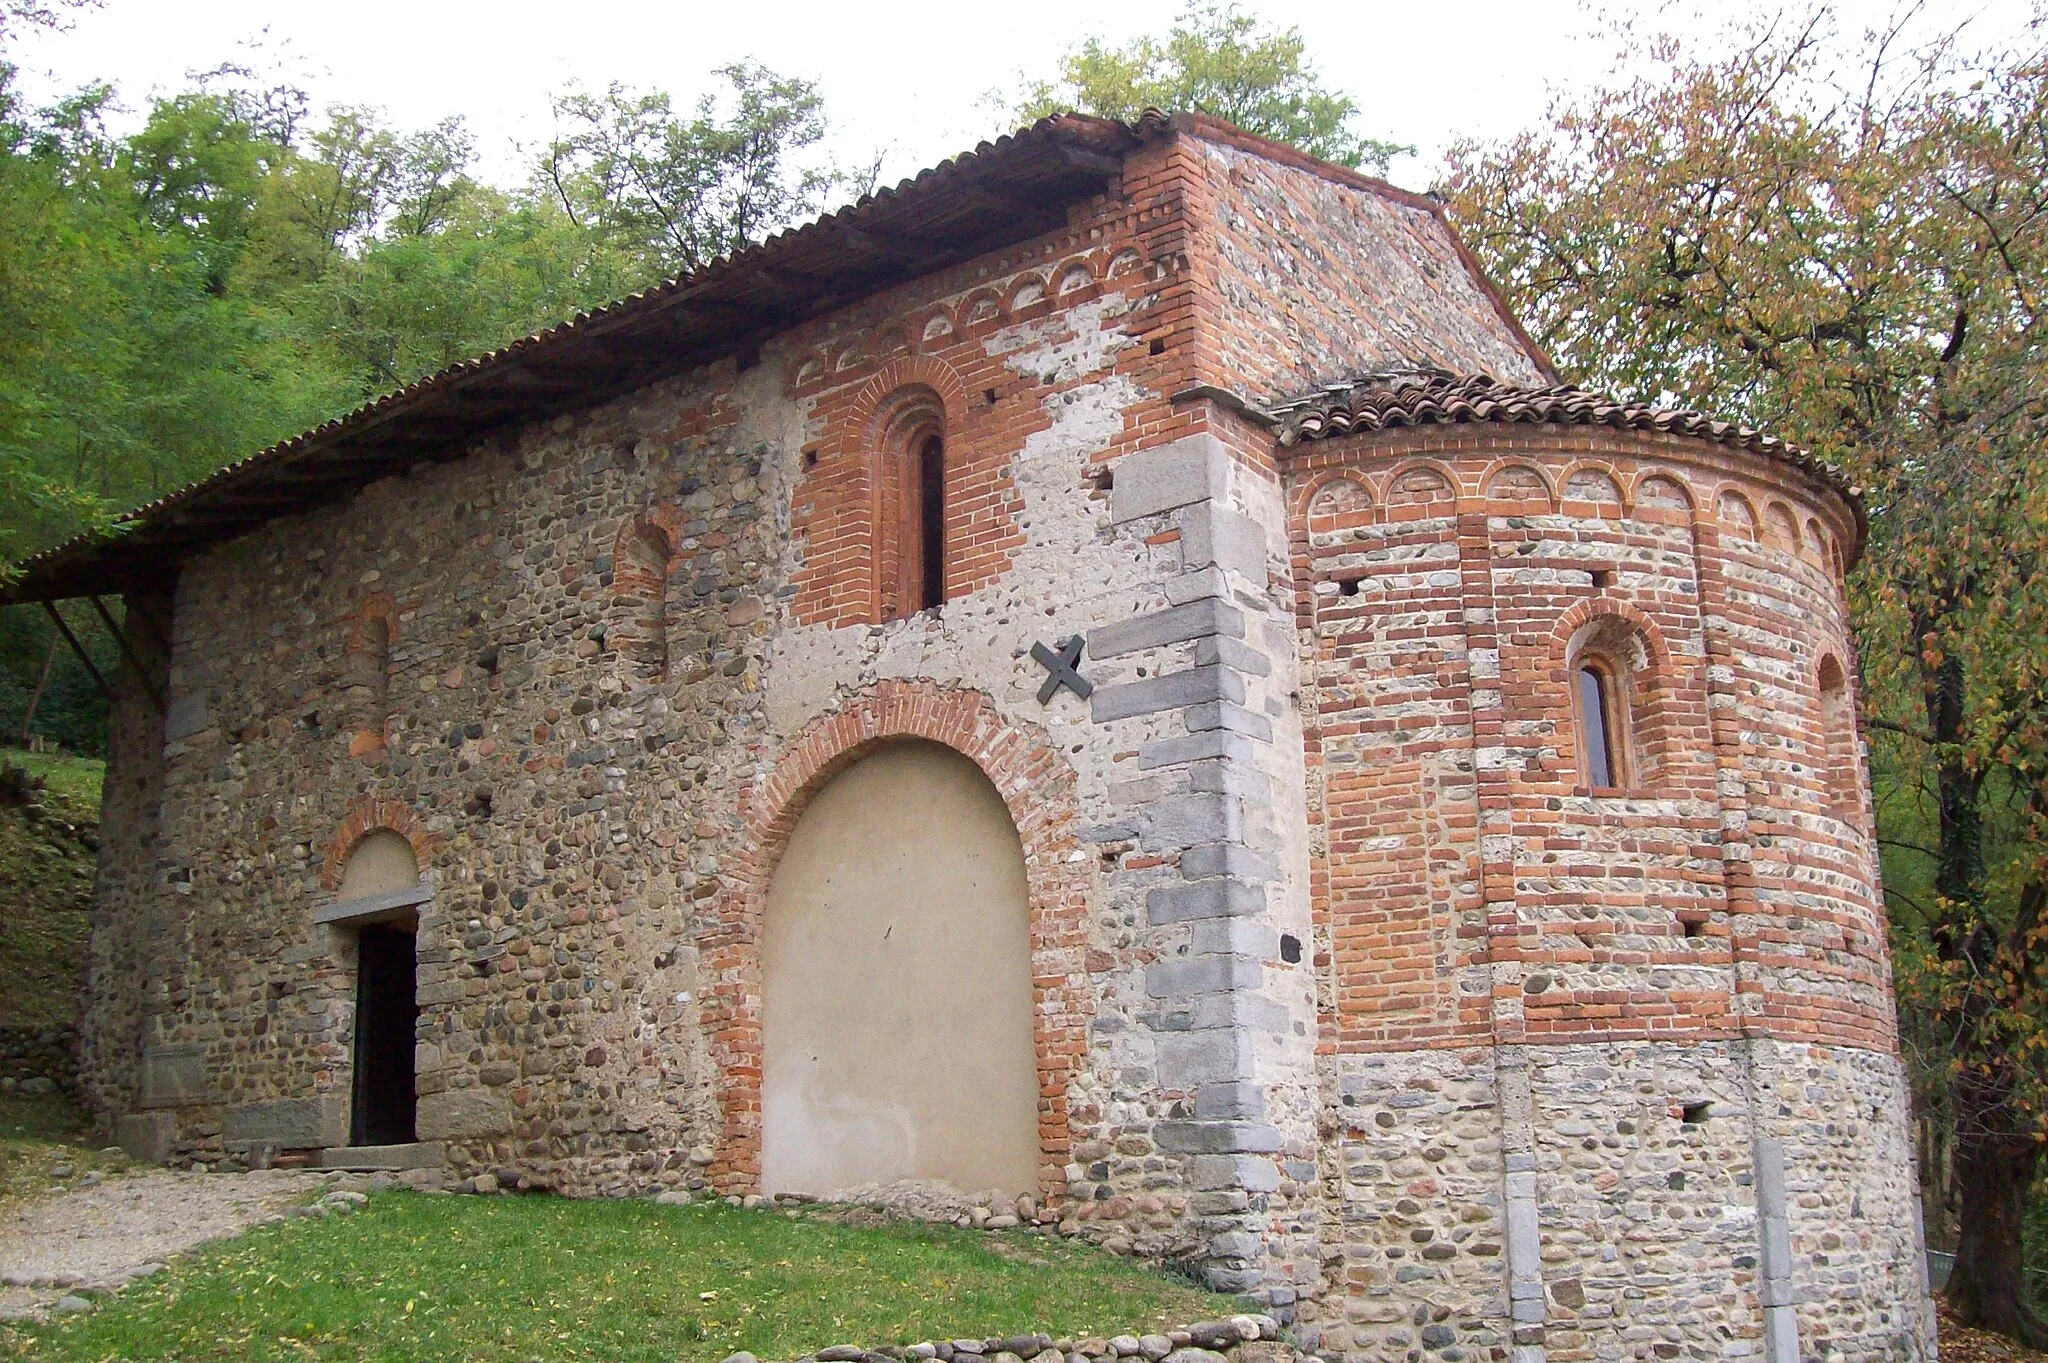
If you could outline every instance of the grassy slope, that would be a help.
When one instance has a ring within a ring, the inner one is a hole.
[[[110,1153],[87,1144],[88,1121],[60,1094],[29,1095],[0,1093],[0,1214],[12,1203],[67,1185],[52,1174],[59,1164],[71,1164],[75,1176],[93,1168],[106,1175],[128,1169],[128,1160],[116,1149]]]
[[[574,1201],[546,1198],[460,1198],[389,1192],[352,1217],[286,1222],[207,1251],[111,1301],[95,1314],[0,1332],[1,1352],[57,1362],[111,1359],[248,1360],[475,1360],[480,1363],[583,1359],[622,1363],[713,1363],[738,1350],[784,1360],[832,1343],[879,1344],[1043,1329],[1076,1335],[1190,1323],[1242,1307],[1071,1241],[903,1224],[860,1230],[819,1218],[706,1204],[672,1209],[643,1201]]]
[[[0,760],[24,766],[47,783],[37,802],[48,814],[32,820],[25,809],[0,804],[0,1026],[50,1026],[75,1021],[84,959],[95,853],[81,835],[92,836],[98,817],[102,764],[95,760],[0,750]]]

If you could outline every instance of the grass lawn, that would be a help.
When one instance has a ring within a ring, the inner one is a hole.
[[[71,1363],[112,1359],[474,1361],[492,1363],[585,1359],[622,1363],[714,1363],[737,1350],[780,1361],[835,1343],[880,1344],[1036,1330],[1080,1335],[1186,1324],[1243,1309],[1236,1299],[1213,1295],[1071,1241],[908,1224],[858,1230],[808,1215],[732,1209],[719,1202],[672,1209],[640,1201],[452,1197],[394,1191],[378,1195],[354,1216],[286,1222],[196,1254],[89,1314],[0,1330],[0,1354]]]

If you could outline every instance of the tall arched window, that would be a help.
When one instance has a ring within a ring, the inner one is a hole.
[[[1616,615],[1599,615],[1579,629],[1567,649],[1572,727],[1575,731],[1580,785],[1595,790],[1635,789],[1654,782],[1665,758],[1663,713],[1668,697],[1647,639],[1629,619]]]
[[[1617,708],[1615,680],[1604,661],[1581,662],[1576,672],[1578,724],[1585,784],[1598,788],[1616,788],[1627,784],[1624,771],[1626,726],[1625,717]]]
[[[876,470],[878,595],[883,620],[901,618],[942,605],[946,597],[947,557],[946,437],[943,405],[934,391],[920,386],[906,389],[884,411],[879,423]]]
[[[389,679],[391,661],[392,629],[389,614],[375,609],[375,604],[358,618],[349,638],[343,664],[344,722],[350,733],[350,753],[359,756],[372,756],[384,749],[386,726],[390,716]]]
[[[1857,763],[1857,732],[1851,696],[1843,668],[1837,659],[1830,655],[1822,657],[1817,672],[1821,730],[1818,763],[1829,803],[1839,810],[1848,810],[1855,804],[1860,781]]]

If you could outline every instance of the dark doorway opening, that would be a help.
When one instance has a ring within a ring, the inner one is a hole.
[[[416,1096],[415,1091],[416,956],[413,924],[367,924],[359,932],[357,1007],[351,1143],[358,1146],[404,1144],[415,1141]]]

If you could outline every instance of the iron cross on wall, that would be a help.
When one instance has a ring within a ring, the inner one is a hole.
[[[1049,648],[1043,643],[1033,642],[1030,655],[1048,670],[1049,675],[1037,692],[1037,699],[1041,705],[1049,702],[1063,685],[1081,699],[1087,699],[1093,691],[1092,683],[1080,675],[1077,668],[1084,642],[1081,636],[1076,635],[1058,642],[1055,648]]]

